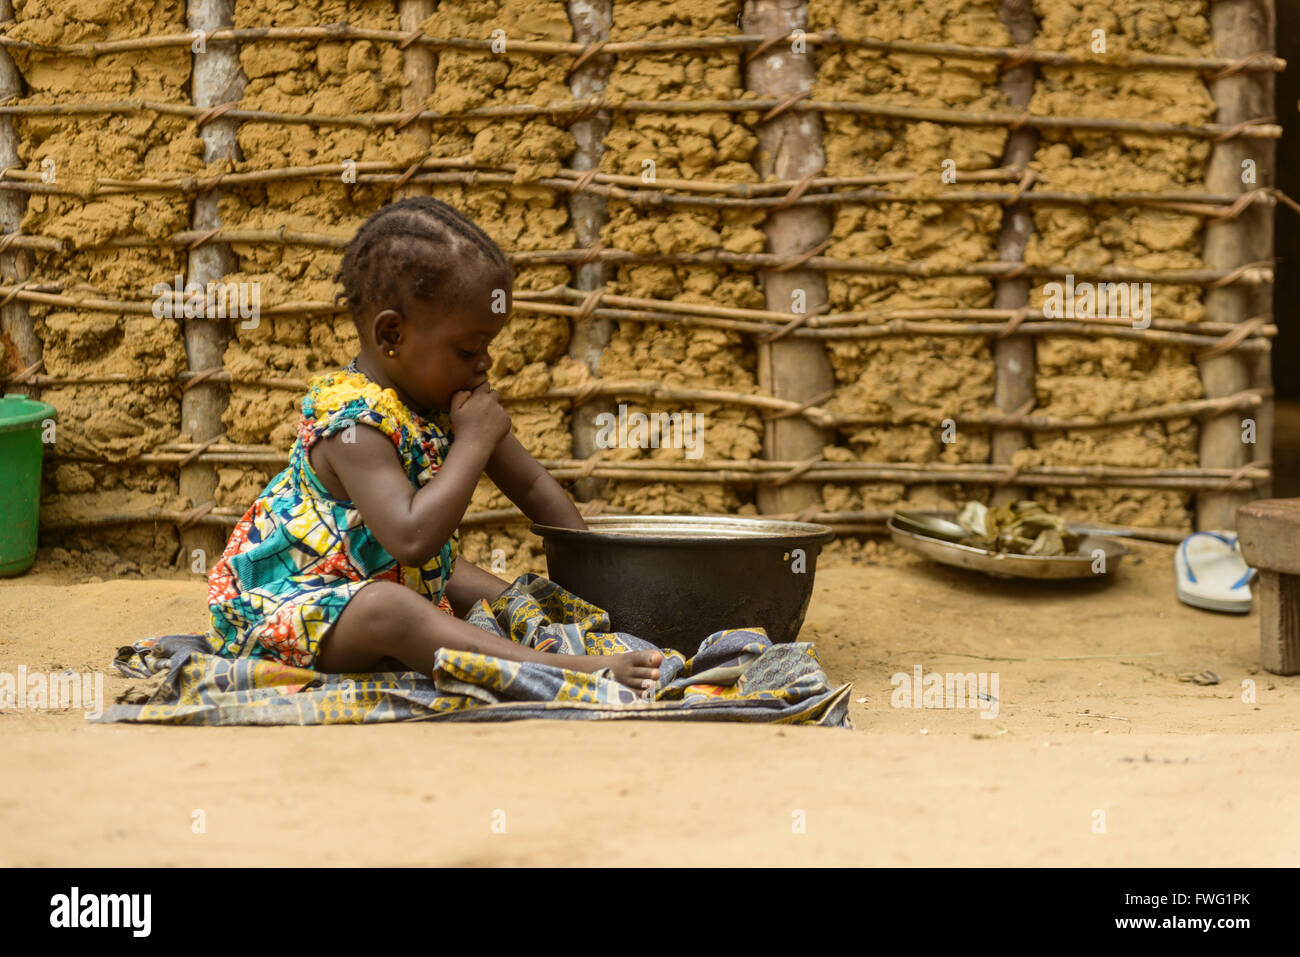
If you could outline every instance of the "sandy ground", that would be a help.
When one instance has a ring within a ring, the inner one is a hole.
[[[1300,792],[1294,787],[1300,748],[1300,681],[1258,670],[1257,613],[1238,618],[1187,609],[1173,597],[1171,547],[1137,543],[1113,583],[1008,584],[919,562],[821,569],[803,638],[815,641],[832,680],[853,682],[852,731],[802,727],[525,721],[502,726],[412,724],[329,728],[185,728],[91,724],[79,710],[0,712],[0,865],[740,864],[745,865],[1300,865]],[[0,670],[106,670],[115,647],[144,635],[204,627],[204,586],[200,581],[150,580],[79,584],[39,571],[0,585]],[[891,677],[916,665],[928,671],[998,673],[998,715],[984,719],[976,709],[893,709]],[[1222,683],[1199,687],[1178,677],[1208,668]],[[110,674],[104,684],[111,697],[133,682]]]

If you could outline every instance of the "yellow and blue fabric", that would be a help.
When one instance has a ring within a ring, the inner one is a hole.
[[[449,614],[454,613],[444,593],[459,551],[459,533],[454,534],[431,561],[420,567],[401,566],[377,541],[351,502],[333,499],[312,468],[308,457],[316,441],[362,427],[375,428],[390,439],[413,486],[419,489],[439,471],[454,438],[447,413],[425,419],[406,406],[392,389],[383,389],[351,364],[347,369],[314,379],[301,407],[302,413],[288,467],[273,478],[236,527],[225,550],[209,575],[210,643],[212,652],[228,658],[272,659],[290,667],[311,668],[322,637],[358,591],[373,580],[403,582]]]
[[[147,639],[119,649],[114,665],[123,675],[160,680],[146,701],[111,706],[98,721],[209,725],[308,725],[412,720],[499,721],[529,718],[741,721],[852,727],[847,711],[851,685],[832,686],[811,643],[773,644],[761,628],[734,628],[708,635],[691,658],[667,649],[653,696],[646,700],[615,680],[607,667],[590,673],[462,651],[438,650],[433,677],[405,670],[337,676],[265,658],[214,656],[203,635],[173,635]],[[530,648],[579,655],[608,655],[656,647],[636,636],[611,631],[607,613],[542,576],[527,573],[514,581],[494,602],[480,601],[467,617],[469,623]]]

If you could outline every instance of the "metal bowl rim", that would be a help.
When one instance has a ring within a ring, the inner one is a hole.
[[[585,519],[589,526],[587,530],[570,529],[533,523],[530,530],[546,540],[603,545],[693,547],[707,548],[744,546],[765,547],[776,545],[822,545],[834,539],[835,531],[823,524],[734,516],[627,515],[623,516],[594,516]],[[604,530],[601,526],[625,523],[644,523],[650,533],[633,537],[626,533]],[[712,528],[719,534],[708,535],[690,534],[673,534],[671,530],[653,535],[656,526],[696,527],[701,530]],[[747,528],[751,530],[727,534],[728,525],[734,529]]]

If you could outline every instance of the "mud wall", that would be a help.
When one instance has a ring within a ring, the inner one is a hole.
[[[237,133],[241,155],[230,166],[232,172],[327,164],[339,167],[337,182],[300,178],[229,188],[218,204],[223,225],[231,229],[270,230],[281,226],[307,233],[350,236],[373,210],[393,200],[392,191],[386,184],[343,183],[343,162],[412,162],[419,154],[418,143],[391,128],[369,129],[353,126],[244,122]],[[248,80],[241,102],[251,109],[290,113],[344,114],[400,110],[402,56],[392,43],[258,40],[241,45],[240,64]],[[233,321],[223,364],[235,378],[305,378],[347,363],[356,352],[356,336],[346,312],[262,315],[255,326]],[[262,304],[332,300],[339,287],[332,281],[343,256],[339,248],[271,243],[236,243],[232,247],[240,263],[232,281],[258,283]],[[229,441],[287,449],[293,444],[301,395],[298,391],[236,383],[230,388],[229,405],[223,419]],[[241,0],[235,6],[234,27],[318,25],[341,19],[363,28],[397,29],[397,12],[390,0],[318,0],[310,4],[278,0]],[[277,468],[256,469],[219,467],[218,506],[247,507]]]
[[[602,172],[645,177],[649,160],[655,177],[750,182],[758,180],[753,163],[758,140],[744,122],[756,122],[757,114],[615,113],[600,166]],[[756,353],[752,341],[733,331],[618,321],[599,367],[601,378],[658,382],[669,388],[711,388],[743,393],[757,392]],[[610,200],[603,244],[640,253],[728,251],[740,253],[766,251],[760,211],[684,206],[637,208],[626,202]],[[744,86],[739,49],[682,54],[668,53],[620,57],[610,77],[608,95],[633,100],[739,99]],[[761,309],[766,308],[760,276],[752,271],[717,266],[643,264],[612,269],[606,289],[618,295]],[[721,35],[735,32],[740,4],[726,0],[688,4],[637,1],[614,3],[611,40],[694,35]],[[633,397],[619,397],[629,413],[679,412],[703,414],[702,459],[752,459],[761,455],[763,422],[755,409],[714,403],[647,402]],[[622,483],[611,486],[606,499],[616,507],[645,512],[755,512],[753,488],[701,483]],[[685,460],[686,449],[610,449],[606,460]]]
[[[292,229],[348,239],[369,213],[395,198],[391,184],[343,183],[344,160],[412,163],[423,154],[414,136],[386,127],[244,122],[238,136],[240,155],[205,169],[193,121],[143,111],[89,122],[67,115],[17,117],[24,167],[55,159],[61,184],[91,184],[96,176],[141,177],[338,163],[338,182],[302,178],[223,188],[221,215],[229,229]],[[994,364],[987,339],[956,336],[827,340],[838,391],[829,408],[933,423],[840,429],[824,455],[836,461],[987,462],[989,430],[960,428],[957,442],[940,442],[940,420],[992,409]],[[43,518],[191,506],[179,499],[176,467],[72,462],[74,456],[120,462],[180,438],[179,389],[174,383],[50,386],[42,395],[60,410],[58,453],[47,465]],[[565,192],[537,182],[564,167],[577,147],[562,117],[434,120],[432,155],[516,168],[512,183],[435,183],[426,191],[464,210],[508,252],[576,246]],[[257,40],[241,45],[245,108],[331,115],[402,110],[402,54],[392,42]],[[1187,350],[1120,339],[1037,338],[1038,412],[1066,416],[1133,409],[1201,395],[1196,367]],[[1199,265],[1202,220],[1179,213],[1101,203],[1089,207],[1036,205],[1029,263],[1164,269]],[[599,167],[604,173],[669,177],[755,182],[757,112],[683,114],[614,111]],[[995,260],[1001,205],[901,202],[838,205],[828,256],[954,265]],[[998,61],[832,47],[816,47],[813,98],[986,110],[1001,108]],[[569,402],[541,397],[549,388],[583,382],[587,370],[567,355],[570,320],[518,310],[494,347],[493,383],[509,401],[516,433],[539,460],[571,456]],[[895,171],[988,170],[1000,165],[1007,130],[828,113],[824,119],[828,176]],[[1164,189],[1201,183],[1210,146],[1204,141],[1096,132],[1044,131],[1033,164],[1052,189]],[[143,314],[70,311],[33,305],[48,375],[176,375],[187,366],[180,323]],[[600,377],[757,393],[754,341],[734,331],[618,320],[599,368]],[[1205,83],[1197,73],[1041,67],[1031,111],[1074,115],[1141,116],[1192,124],[1214,118]],[[1165,4],[1136,0],[1107,5],[1039,0],[1037,48],[1084,52],[1098,28],[1106,30],[1111,52],[1210,53],[1205,0]],[[190,50],[182,46],[83,59],[13,50],[33,102],[144,99],[189,103]],[[764,252],[763,212],[611,200],[601,242],[631,252]],[[809,30],[829,25],[845,36],[1010,46],[994,1],[897,0],[864,6],[809,0]],[[264,315],[253,329],[233,323],[224,365],[235,378],[307,378],[347,362],[356,337],[345,313]],[[22,231],[82,243],[114,237],[161,237],[189,226],[189,199],[176,192],[137,192],[95,197],[32,194]],[[431,110],[569,100],[565,57],[439,49]],[[1197,428],[1186,420],[1112,429],[1037,434],[1016,464],[1196,465]],[[12,37],[55,44],[186,31],[182,0],[133,4],[19,0]],[[611,99],[734,99],[744,94],[740,49],[619,56],[608,81]],[[160,246],[37,254],[37,276],[112,298],[146,300],[153,285],[186,268],[183,247]],[[745,268],[672,264],[610,266],[606,289],[613,294],[763,309],[762,274]],[[331,301],[342,250],[327,245],[235,243],[240,268],[229,279],[259,283],[262,303]],[[421,28],[432,35],[568,41],[574,36],[564,0],[444,1]],[[172,525],[140,523],[45,535],[46,557],[117,575],[166,566],[178,549]],[[983,278],[921,279],[830,273],[830,309],[991,306],[995,283]],[[611,40],[735,33],[740,0],[614,2]],[[1188,495],[1168,491],[1048,489],[1033,494],[1073,518],[1186,528]],[[398,29],[394,0],[238,0],[235,27],[329,24]],[[755,512],[752,485],[620,482],[606,485],[609,505],[645,512]],[[228,441],[289,448],[301,393],[237,382],[224,419]],[[764,423],[756,409],[718,403],[653,402],[617,395],[630,411],[703,413],[705,459],[760,457]],[[897,504],[946,505],[988,494],[986,485],[864,483],[824,485],[821,499],[829,511],[876,510]],[[537,540],[519,523],[466,528],[465,556],[509,574],[545,569]],[[219,508],[245,508],[276,467],[220,466]],[[1201,290],[1190,286],[1154,286],[1153,314],[1164,318],[1201,319]],[[573,282],[571,266],[519,265],[516,289],[539,290]],[[685,449],[610,449],[605,459],[681,460]],[[485,480],[470,510],[500,508],[509,503]],[[927,183],[887,187],[903,193]]]
[[[507,252],[571,247],[576,244],[569,218],[566,193],[534,182],[540,177],[555,176],[576,146],[573,136],[552,116],[437,122],[433,128],[434,155],[471,157],[477,163],[518,166],[510,185],[435,185],[430,194],[464,211]],[[568,458],[572,452],[566,401],[538,398],[554,385],[571,384],[580,373],[566,356],[570,327],[567,318],[517,311],[490,349],[496,361],[490,375],[495,387],[508,401],[514,432],[536,458]],[[428,108],[444,112],[499,105],[541,104],[571,99],[565,75],[567,59],[524,55],[501,56],[487,51],[440,50],[437,54],[435,81]],[[572,31],[564,2],[528,0],[443,4],[421,28],[431,35],[486,38],[499,28],[508,39],[571,41]],[[507,578],[527,571],[545,572],[539,541],[523,524],[468,525],[462,533],[462,554]],[[517,265],[515,290],[542,290],[571,283],[571,269],[565,264]],[[471,511],[508,507],[512,504],[484,477],[472,498]]]
[[[1133,340],[1045,337],[1038,339],[1038,409],[1049,415],[1111,414],[1203,396],[1195,359],[1188,349]],[[1035,207],[1035,235],[1026,251],[1027,262],[1060,264],[1084,270],[1101,266],[1161,269],[1201,268],[1202,218],[1159,209],[1099,203],[1091,206]],[[1048,188],[1088,191],[1103,195],[1115,189],[1154,190],[1193,188],[1205,181],[1210,141],[1123,133],[1044,130],[1033,166],[1045,175]],[[1121,0],[1102,8],[1091,4],[1036,0],[1040,25],[1035,45],[1048,50],[1087,50],[1097,30],[1105,30],[1106,54],[1153,53],[1193,56],[1212,56],[1206,3],[1184,0],[1167,3]],[[1202,77],[1193,71],[1073,70],[1047,66],[1040,70],[1030,108],[1034,112],[1153,119],[1192,125],[1214,121],[1215,107]],[[1036,434],[1035,447],[1017,454],[1016,464],[1101,464],[1153,467],[1197,466],[1199,429],[1193,420],[1183,419],[1114,428]],[[1163,490],[1044,489],[1034,497],[1071,517],[1092,515],[1118,524],[1191,528],[1190,494]],[[1151,315],[1197,322],[1205,318],[1199,286],[1151,285]],[[1041,286],[1031,302],[1041,305]]]
[[[145,112],[82,115],[18,115],[13,118],[24,169],[52,171],[56,185],[79,193],[30,193],[21,232],[58,238],[73,246],[130,238],[160,238],[189,226],[189,203],[178,193],[127,193],[89,197],[95,178],[192,174],[202,169],[200,141],[185,118]],[[169,382],[142,381],[131,384],[64,385],[46,388],[41,397],[58,409],[55,450],[66,459],[46,463],[41,520],[48,523],[96,512],[133,512],[180,506],[176,469],[116,464],[176,438],[180,417],[179,391]],[[33,304],[28,307],[43,348],[43,373],[59,377],[174,375],[186,369],[186,354],[179,322],[143,314],[64,309]],[[91,60],[35,53],[9,48],[27,87],[26,103],[119,101],[134,98],[188,103],[191,59],[188,47],[120,52]],[[127,4],[17,0],[10,37],[38,43],[70,43],[184,32],[184,2],[171,0]],[[34,249],[34,279],[61,282],[66,293],[147,302],[154,284],[185,270],[185,251],[169,245],[49,253]],[[43,537],[46,561],[69,562],[118,578],[171,562],[179,547],[174,525],[132,524]]]
[[[828,407],[840,412],[917,418],[928,423],[842,429],[825,456],[832,461],[943,463],[987,462],[991,453],[988,430],[959,428],[955,442],[941,442],[942,419],[992,408],[994,361],[987,340],[970,337],[884,337],[864,340],[827,340],[838,391]],[[996,259],[1002,208],[995,204],[895,203],[837,205],[828,256],[951,266]],[[883,187],[893,192],[932,191],[948,159],[952,170],[974,172],[999,167],[1007,135],[1006,129],[903,122],[845,113],[824,115],[827,175],[846,176],[882,172],[930,172],[932,180]],[[819,48],[814,99],[989,110],[999,106],[997,61],[891,53],[851,47]],[[969,45],[1010,45],[1010,39],[997,17],[997,0],[979,0],[970,4],[898,3],[885,8],[844,8],[831,0],[811,0],[809,25],[833,24],[843,36],[860,39],[942,40]],[[832,272],[827,286],[833,312],[871,309],[991,307],[995,286],[989,279],[958,277],[923,279]],[[822,498],[830,511],[873,511],[907,501],[919,507],[955,507],[967,498],[987,496],[987,488],[949,484],[827,483]]]

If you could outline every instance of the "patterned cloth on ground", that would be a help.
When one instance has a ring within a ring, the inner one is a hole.
[[[497,721],[528,718],[713,720],[808,724],[852,728],[847,712],[850,685],[831,686],[811,643],[773,644],[761,628],[735,628],[708,635],[691,658],[665,649],[659,682],[648,700],[614,680],[608,667],[590,674],[443,648],[437,652],[434,678],[408,671],[345,675],[324,674],[265,658],[228,658],[211,654],[211,645],[203,635],[167,635],[120,648],[114,663],[122,674],[138,677],[163,676],[147,703],[110,706],[98,720],[105,722],[148,722],[199,725],[304,725],[408,720]],[[466,619],[473,625],[537,650],[601,656],[656,647],[634,636],[610,631],[609,615],[542,576],[525,573],[491,603],[481,600]]]

